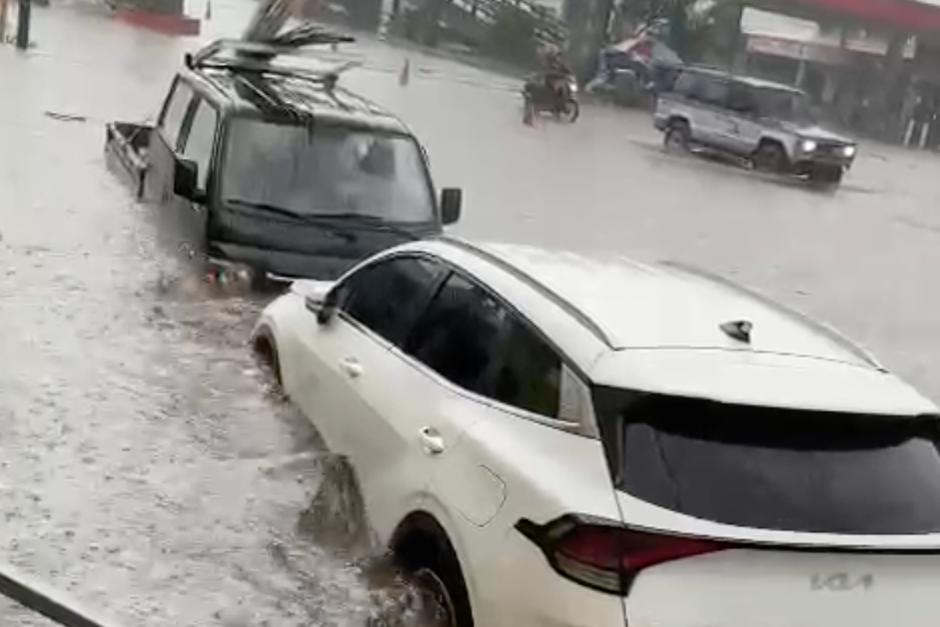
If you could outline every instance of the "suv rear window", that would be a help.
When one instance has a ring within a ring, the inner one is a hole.
[[[685,97],[694,98],[697,91],[699,82],[696,75],[691,72],[682,72],[675,82],[674,91],[678,94]]]
[[[682,73],[677,80],[674,89],[675,93],[690,99],[717,106],[725,106],[729,92],[729,81],[721,76],[712,76],[707,74],[687,71]]]
[[[612,401],[609,391],[597,406],[621,407],[605,428],[605,444],[615,465],[617,487],[644,501],[691,516],[727,524],[777,530],[855,534],[916,534],[940,531],[940,453],[937,446],[938,421],[934,418],[892,417],[785,410],[723,404],[704,400],[647,395]]]

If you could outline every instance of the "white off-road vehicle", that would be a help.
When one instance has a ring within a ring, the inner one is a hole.
[[[793,87],[753,78],[737,76],[716,70],[691,67],[680,72],[672,90],[660,95],[655,113],[655,126],[663,132],[667,148],[686,149],[693,145],[726,152],[750,160],[756,169],[772,172],[800,175],[816,183],[838,184],[847,170],[852,166],[857,153],[857,146],[853,141],[823,128],[815,121],[805,93]]]

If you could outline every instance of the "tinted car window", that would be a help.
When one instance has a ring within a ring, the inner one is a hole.
[[[451,274],[435,297],[417,326],[408,346],[408,352],[451,382],[468,390],[487,395],[492,395],[492,374],[500,354],[500,343],[509,312],[485,290],[456,274]]]
[[[698,78],[694,73],[688,72],[683,72],[677,79],[673,90],[680,95],[691,98],[695,98],[698,90],[697,87],[699,82]]]
[[[172,93],[161,117],[159,127],[169,147],[174,150],[178,148],[181,131],[189,105],[193,97],[193,90],[181,80],[177,80]]]
[[[728,101],[728,107],[736,112],[744,114],[751,114],[756,112],[756,101],[752,89],[746,85],[735,83],[730,86]]]
[[[729,94],[729,85],[726,81],[710,78],[705,78],[700,83],[698,96],[699,100],[712,105],[719,106],[725,106],[727,102]]]
[[[192,160],[197,164],[198,182],[199,189],[204,190],[209,173],[212,153],[216,132],[218,116],[217,112],[204,101],[200,100],[191,122],[183,151],[183,157]]]
[[[322,215],[352,214],[396,222],[419,223],[433,221],[435,208],[432,190],[419,146],[411,137],[352,127],[318,125],[313,133],[305,123],[284,124],[252,119],[233,119],[229,129],[225,159],[224,197],[232,201],[272,205],[303,214]]]
[[[414,258],[396,258],[371,265],[350,276],[340,289],[338,306],[350,316],[382,337],[399,346],[403,344],[415,321],[421,313],[442,270],[438,265],[429,260]]]
[[[754,96],[757,107],[764,116],[804,123],[811,123],[815,122],[814,118],[805,94],[798,92],[769,88],[756,90]]]
[[[561,360],[551,347],[519,320],[511,318],[502,348],[503,356],[495,378],[493,397],[510,405],[549,417],[557,417],[560,394]]]
[[[937,445],[937,423],[933,420],[787,410],[738,406],[699,400],[649,396],[631,404],[615,419],[620,427],[606,430],[605,445],[614,455],[619,487],[637,498],[687,515],[733,525],[779,530],[855,534],[914,534],[940,531],[940,456]]]

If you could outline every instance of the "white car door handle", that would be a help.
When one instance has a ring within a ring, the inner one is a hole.
[[[357,378],[363,374],[363,367],[359,361],[353,357],[347,357],[339,361],[340,368],[351,378]]]
[[[429,455],[437,455],[443,453],[446,449],[443,437],[437,430],[431,427],[424,427],[419,431],[418,438],[425,453]]]

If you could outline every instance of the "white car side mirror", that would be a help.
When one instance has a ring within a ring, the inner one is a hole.
[[[333,283],[305,282],[303,285],[295,284],[294,291],[300,294],[304,297],[305,306],[307,310],[316,315],[318,323],[323,324],[327,323],[332,317],[335,312],[336,306],[336,293],[333,289]]]

